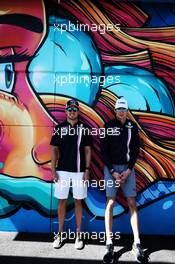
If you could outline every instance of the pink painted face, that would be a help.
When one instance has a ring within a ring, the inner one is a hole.
[[[1,146],[0,159],[1,165],[0,173],[16,177],[34,176],[46,180],[51,180],[50,165],[50,139],[53,128],[53,121],[41,101],[37,96],[29,83],[27,74],[28,64],[39,47],[45,35],[46,29],[45,13],[43,1],[39,0],[24,1],[20,0],[15,1],[1,1],[1,8],[0,17],[1,21],[0,34],[0,64],[6,66],[5,74],[7,75],[5,79],[6,83],[11,85],[11,89],[7,91],[0,91],[0,132]],[[13,73],[13,78],[9,76]]]

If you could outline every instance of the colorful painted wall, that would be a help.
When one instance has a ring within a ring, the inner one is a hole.
[[[175,4],[171,1],[114,1],[70,0],[52,1],[32,0],[28,1],[16,0],[0,1],[0,231],[54,232],[57,228],[57,200],[53,197],[54,187],[50,169],[51,151],[49,143],[52,132],[54,126],[65,118],[64,107],[66,101],[70,98],[76,98],[80,101],[81,109],[80,119],[86,122],[92,127],[99,128],[103,126],[104,122],[114,117],[113,107],[117,97],[123,95],[128,100],[130,109],[129,117],[137,123],[139,127],[141,142],[140,154],[135,167],[137,176],[137,200],[142,234],[175,234],[175,82]],[[84,207],[83,218],[83,229],[89,231],[104,231],[105,190],[101,184],[97,187],[90,186],[88,193],[88,197],[83,203]],[[129,222],[128,209],[124,198],[120,192],[114,211],[114,232],[131,233]],[[91,179],[101,183],[103,178],[103,165],[98,136],[94,136],[93,155],[91,167]],[[75,219],[71,192],[68,203],[65,228],[75,229]]]

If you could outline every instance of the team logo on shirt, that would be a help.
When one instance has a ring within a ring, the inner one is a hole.
[[[131,123],[130,121],[129,123],[124,126],[129,129],[133,128],[133,125]]]

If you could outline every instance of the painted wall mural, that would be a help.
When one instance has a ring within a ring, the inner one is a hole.
[[[80,101],[81,111],[80,119],[92,127],[99,129],[105,122],[114,117],[113,107],[117,97],[123,95],[128,100],[130,109],[129,117],[138,124],[141,142],[140,154],[135,167],[137,176],[137,203],[140,215],[141,233],[146,234],[175,234],[175,96],[175,3],[163,1],[159,2],[155,1],[114,1],[71,0],[51,1],[33,0],[29,1],[15,0],[4,1],[0,0],[0,230],[51,232],[56,231],[57,223],[57,200],[53,197],[54,187],[51,174],[50,165],[51,155],[49,143],[54,126],[65,119],[64,106],[66,101],[70,98],[76,98]],[[103,177],[103,165],[100,149],[100,137],[94,134],[93,157],[91,167],[91,179],[97,179],[98,186],[89,186],[88,197],[84,202],[83,225],[84,230],[104,232],[105,190],[101,184]],[[130,233],[128,209],[124,198],[120,192],[114,211],[114,229],[119,232]],[[66,220],[66,228],[75,229],[75,220],[72,196],[70,192]]]

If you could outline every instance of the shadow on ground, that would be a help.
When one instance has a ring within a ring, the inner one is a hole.
[[[95,264],[103,262],[98,260],[78,259],[54,258],[28,257],[4,256],[0,256],[0,263],[7,264],[35,264],[33,263],[42,264],[57,264],[55,263],[64,264]],[[162,250],[170,250],[175,251],[175,236],[154,236],[146,235],[141,237],[142,244],[145,251],[145,259],[143,263],[149,263],[149,256],[154,252]],[[114,241],[115,247],[115,263],[124,264],[131,264],[137,262],[131,261],[117,261],[126,252],[131,250],[132,242],[132,235],[122,235],[120,239]],[[24,233],[18,233],[14,240],[16,241],[20,241],[50,242],[52,243],[53,239],[53,235],[49,234]],[[97,245],[102,246],[103,251],[105,243],[98,240],[90,240],[86,239],[85,244]],[[167,262],[162,262],[159,260],[156,262],[151,261],[150,263],[168,264],[168,259]],[[67,240],[66,243],[74,243],[74,240]],[[119,247],[117,250],[117,246]]]
[[[147,264],[145,263],[149,263],[149,258],[152,253],[155,252],[163,250],[170,250],[175,251],[175,245],[174,240],[175,242],[175,236],[150,236],[146,235],[148,236],[143,236],[141,237],[142,245],[144,249],[145,257],[142,263]],[[118,261],[117,261],[123,254],[129,251],[131,251],[132,247],[132,237],[130,236],[122,236],[122,238],[116,243],[116,247],[117,245],[121,247],[123,247],[119,250],[115,250],[115,263],[124,263],[126,262]],[[151,260],[151,263],[157,263],[162,264],[166,262],[161,262],[160,260],[156,262],[152,262]],[[128,261],[125,263],[136,263],[134,262],[128,262]],[[166,263],[168,264],[168,260]]]

